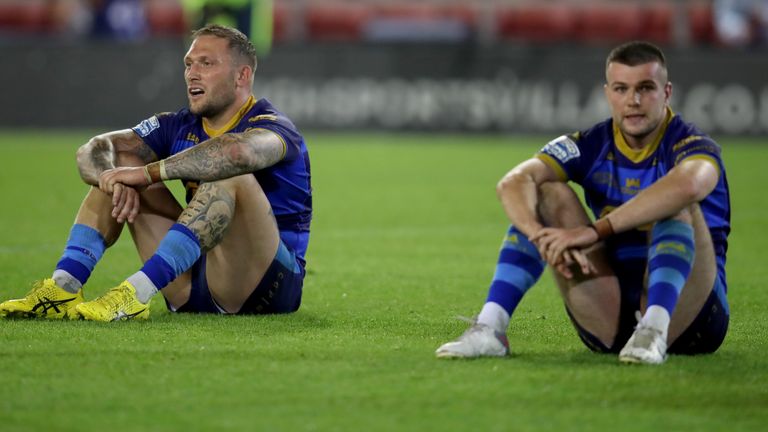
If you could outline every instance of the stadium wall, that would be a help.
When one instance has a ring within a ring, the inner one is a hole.
[[[561,46],[419,44],[365,45],[279,45],[268,58],[261,59],[255,85],[256,95],[267,98],[291,116],[302,129],[362,129],[450,131],[490,131],[558,134],[582,128],[609,115],[602,94],[604,60],[608,48]],[[185,105],[182,60],[185,44],[176,40],[154,40],[145,44],[116,45],[111,43],[74,44],[27,41],[0,45],[4,67],[0,69],[0,82],[5,83],[3,102],[0,106],[0,127],[83,127],[111,129],[129,127],[156,112],[177,110]],[[667,49],[674,89],[673,108],[711,134],[762,135],[768,133],[768,60],[762,52],[707,49],[677,51]]]

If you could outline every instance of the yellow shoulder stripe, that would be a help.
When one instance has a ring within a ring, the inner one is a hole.
[[[287,152],[287,145],[283,137],[279,134],[271,130],[263,128],[248,128],[247,131],[254,130],[259,130],[268,132],[276,136],[280,141],[282,145],[282,153],[280,159],[281,160],[286,156]]]
[[[569,181],[568,176],[560,164],[551,156],[547,154],[542,153],[538,153],[534,156],[543,162],[552,169],[554,170],[557,176],[561,181],[565,182]]]
[[[684,161],[689,160],[702,160],[707,161],[713,165],[716,169],[718,174],[718,179],[721,174],[719,165],[717,161],[712,157],[708,155],[704,154],[694,154],[684,158],[678,162],[678,164]]]

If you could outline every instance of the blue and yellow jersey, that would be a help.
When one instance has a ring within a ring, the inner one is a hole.
[[[142,122],[132,129],[154,150],[159,159],[163,159],[192,147],[199,143],[226,133],[236,133],[256,129],[264,129],[275,133],[281,140],[285,149],[283,159],[274,165],[253,173],[269,200],[280,231],[282,240],[303,260],[308,245],[310,223],[312,216],[312,202],[310,164],[308,153],[303,137],[292,122],[266,99],[255,100],[252,96],[229,123],[219,130],[210,129],[203,121],[201,117],[193,114],[187,108],[174,113],[158,114]],[[187,203],[191,200],[199,184],[196,179],[183,179],[187,194]]]
[[[719,145],[693,125],[685,122],[669,109],[663,130],[651,145],[641,150],[636,150],[628,146],[622,135],[611,119],[602,122],[587,130],[560,137],[546,144],[536,156],[556,171],[562,181],[573,181],[583,187],[585,200],[596,218],[603,216],[632,198],[666,174],[675,166],[685,160],[696,158],[708,160],[718,168],[720,176],[716,187],[700,204],[711,234],[719,265],[724,267],[727,248],[727,237],[730,231],[730,203],[728,185]],[[651,227],[642,227],[619,235],[612,243],[617,259],[644,259],[647,254],[647,232]]]

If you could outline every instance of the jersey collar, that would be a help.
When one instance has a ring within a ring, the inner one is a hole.
[[[674,116],[674,112],[667,106],[667,114],[662,127],[653,141],[650,145],[640,149],[635,149],[629,146],[623,136],[616,123],[613,123],[613,131],[614,141],[619,152],[634,163],[642,162],[652,155],[658,148],[670,122]]]
[[[228,121],[226,125],[218,129],[214,129],[209,126],[207,120],[203,118],[202,122],[203,128],[207,135],[212,138],[219,136],[231,129],[242,120],[245,115],[256,103],[253,95],[252,94],[244,104],[232,118]]]

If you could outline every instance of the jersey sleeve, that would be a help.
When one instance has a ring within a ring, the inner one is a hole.
[[[581,169],[583,163],[582,150],[579,145],[578,134],[570,134],[561,136],[547,143],[535,156],[556,172],[559,179],[564,182],[570,180],[579,181]]]
[[[170,156],[173,137],[178,129],[180,120],[179,116],[175,113],[161,113],[144,120],[131,129],[141,137],[147,145],[151,147],[160,160]]]
[[[284,117],[271,114],[258,116],[255,122],[250,125],[249,129],[263,129],[268,130],[276,134],[280,139],[284,147],[284,155],[283,160],[290,161],[295,159],[301,156],[303,139],[301,135],[290,121]]]
[[[674,165],[678,165],[683,161],[693,159],[702,159],[710,162],[718,169],[718,173],[720,172],[721,150],[720,146],[709,137],[696,135],[690,135],[672,146],[672,155],[674,159]]]

